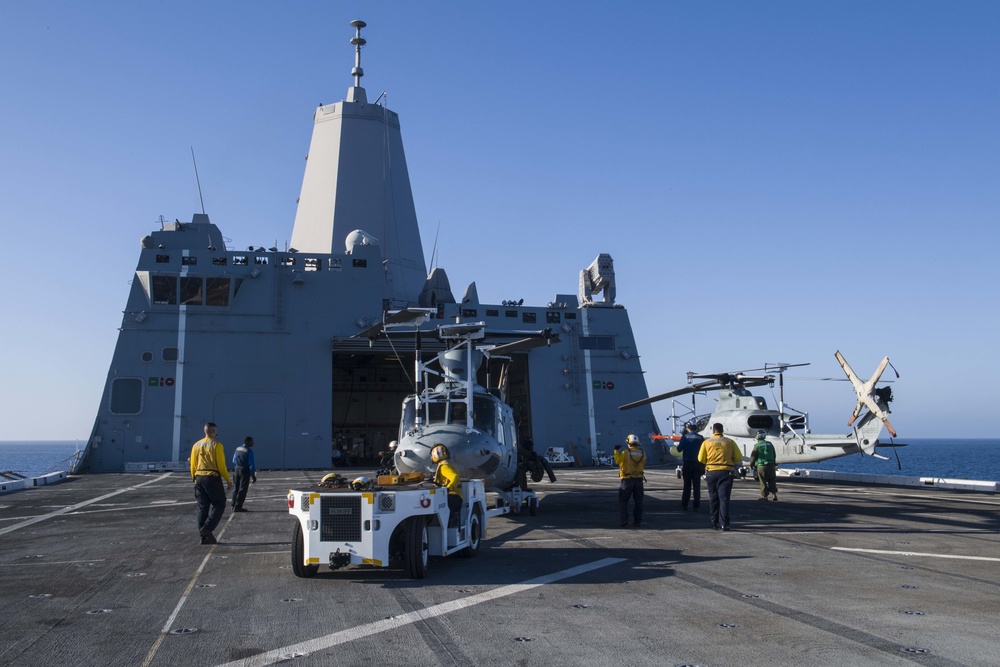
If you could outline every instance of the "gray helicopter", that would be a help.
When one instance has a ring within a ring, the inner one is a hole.
[[[431,448],[440,443],[448,448],[451,462],[458,470],[463,479],[482,479],[487,490],[494,491],[516,512],[524,504],[534,515],[538,499],[527,488],[527,477],[539,482],[543,470],[554,482],[554,476],[546,461],[523,443],[519,444],[513,409],[503,399],[509,355],[560,342],[559,337],[550,330],[489,333],[484,322],[441,324],[436,329],[436,336],[447,348],[427,361],[421,359],[419,337],[431,334],[418,328],[433,311],[410,309],[389,314],[384,324],[362,335],[380,334],[415,335],[417,339],[415,361],[416,390],[404,399],[397,442],[392,457],[393,467],[400,473],[421,472],[431,476],[437,466],[431,459]],[[486,387],[477,382],[478,371],[484,360],[501,361],[500,380],[492,387],[488,366]],[[515,341],[499,344],[489,342],[501,338],[516,337]]]
[[[784,372],[789,368],[809,364],[771,364],[762,368],[711,374],[687,373],[690,386],[620,406],[624,410],[678,396],[718,390],[717,404],[710,415],[695,416],[692,421],[696,431],[708,438],[715,422],[723,424],[725,435],[736,442],[745,458],[749,459],[758,430],[763,430],[776,449],[776,458],[779,465],[816,462],[857,453],[861,453],[883,459],[889,458],[877,453],[877,448],[900,446],[893,443],[882,443],[878,440],[884,426],[893,438],[897,433],[888,420],[889,404],[893,399],[891,387],[876,387],[885,368],[891,365],[885,356],[873,376],[866,382],[861,382],[838,350],[835,355],[855,390],[858,402],[848,424],[853,431],[839,434],[816,434],[809,432],[807,415],[787,410],[784,401]],[[773,384],[779,383],[779,409],[769,409],[765,398],[750,393],[749,388]],[[764,374],[753,375],[758,370]]]

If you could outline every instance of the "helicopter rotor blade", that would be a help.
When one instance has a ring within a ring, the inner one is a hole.
[[[643,399],[626,404],[619,407],[620,410],[626,410],[660,401],[677,396],[723,388],[719,383],[713,380],[708,382],[700,383],[687,387]]]

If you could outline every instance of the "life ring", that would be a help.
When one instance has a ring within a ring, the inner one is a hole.
[[[430,498],[425,496],[421,498],[420,503],[421,507],[426,509],[426,508],[430,507],[431,503],[431,502]]]

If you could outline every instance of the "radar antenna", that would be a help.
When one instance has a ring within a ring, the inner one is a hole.
[[[366,27],[366,23],[359,19],[351,21],[350,25],[356,29],[356,35],[351,40],[351,44],[355,45],[355,65],[352,70],[351,75],[355,78],[354,87],[360,87],[360,81],[364,74],[361,64],[361,47],[366,44],[366,40],[361,35],[361,29]]]

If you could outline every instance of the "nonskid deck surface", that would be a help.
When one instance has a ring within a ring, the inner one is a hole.
[[[250,489],[245,514],[226,513],[215,546],[200,546],[195,527],[192,485],[185,474],[86,475],[55,486],[0,497],[0,665],[262,665],[288,660],[297,665],[675,665],[847,664],[852,665],[994,665],[997,658],[996,618],[1000,615],[1000,497],[985,494],[779,480],[779,502],[759,502],[756,482],[737,481],[733,496],[733,531],[725,533],[709,529],[706,498],[699,513],[679,511],[680,483],[671,467],[647,470],[646,513],[642,528],[618,528],[616,471],[606,468],[557,470],[558,482],[535,485],[543,497],[537,514],[492,519],[482,551],[477,558],[432,559],[426,580],[410,581],[401,569],[352,568],[333,573],[323,566],[315,579],[296,579],[290,568],[291,517],[287,514],[286,491],[314,487],[324,471],[263,471]]]

